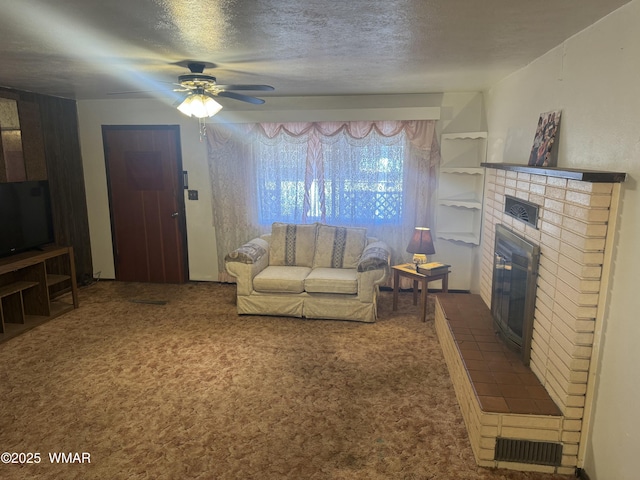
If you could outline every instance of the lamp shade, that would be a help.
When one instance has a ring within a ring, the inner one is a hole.
[[[426,227],[415,227],[411,240],[407,248],[407,252],[415,254],[430,255],[435,254],[435,250],[431,234],[430,229]]]
[[[205,93],[196,92],[191,94],[176,108],[187,116],[193,116],[200,118],[212,117],[222,109],[222,105],[217,102],[210,96]]]

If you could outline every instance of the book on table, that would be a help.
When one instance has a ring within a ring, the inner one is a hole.
[[[445,273],[449,271],[450,265],[437,262],[431,262],[427,263],[418,265],[418,273],[426,275],[436,275]]]

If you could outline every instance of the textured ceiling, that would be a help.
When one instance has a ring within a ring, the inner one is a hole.
[[[178,64],[190,59],[214,63],[207,72],[215,75],[220,83],[263,83],[273,85],[276,91],[259,95],[265,97],[274,96],[422,93],[482,90],[523,66],[622,5],[629,0],[192,0],[0,0],[0,85],[76,99],[114,98],[113,92],[151,91],[161,95],[170,94],[177,77],[187,70]],[[118,95],[126,99],[143,94]]]

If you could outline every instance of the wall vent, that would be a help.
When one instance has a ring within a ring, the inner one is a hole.
[[[561,464],[563,445],[558,443],[544,442],[538,442],[523,440],[516,440],[497,437],[496,441],[495,452],[495,461],[501,461],[556,466]]]
[[[505,194],[505,204],[504,213],[505,213],[532,226],[537,229],[537,223],[539,210],[539,206],[535,204],[525,201]]]

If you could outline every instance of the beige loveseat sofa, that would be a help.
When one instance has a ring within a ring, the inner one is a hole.
[[[380,284],[387,280],[389,273],[389,249],[386,243],[367,237],[365,228],[338,227],[320,224],[295,224],[273,223],[271,233],[254,239],[227,255],[225,259],[226,270],[237,281],[237,309],[239,314],[276,315],[325,319],[336,319],[375,322],[377,318],[377,301]]]

